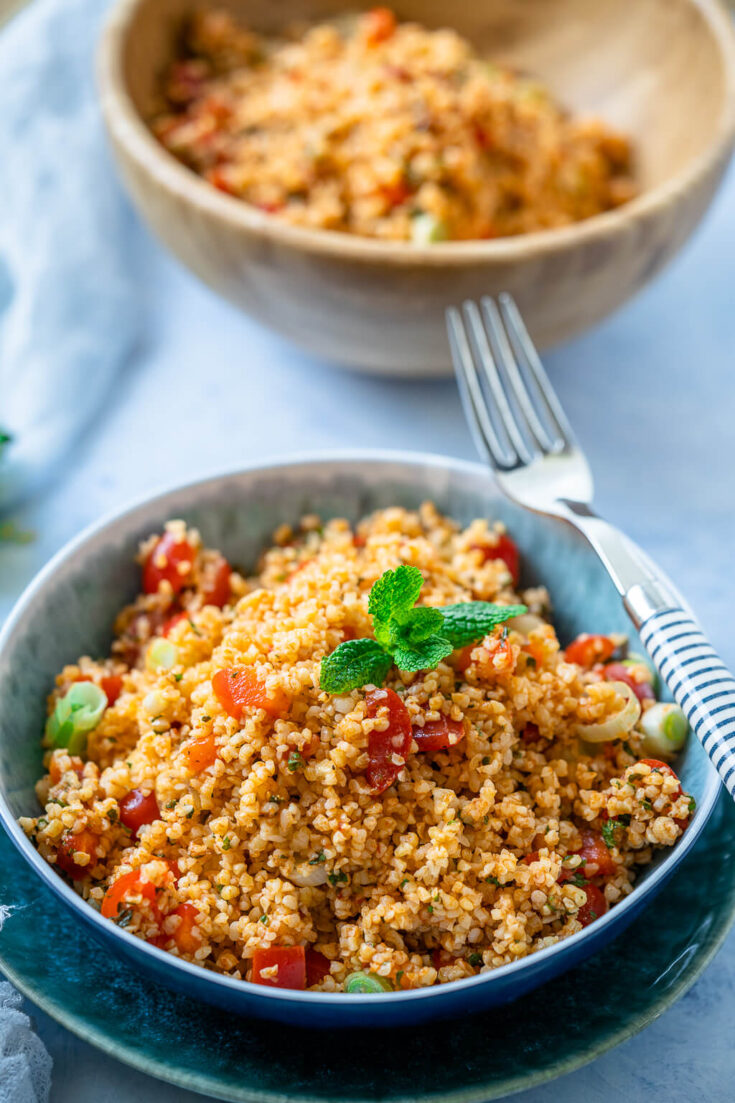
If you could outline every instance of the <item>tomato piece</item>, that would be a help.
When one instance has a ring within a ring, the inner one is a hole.
[[[99,837],[85,829],[76,833],[67,833],[63,835],[56,856],[56,865],[74,880],[80,880],[87,876],[90,869],[97,863],[96,849]],[[88,864],[84,865],[77,864],[74,856],[79,853],[86,854],[90,860]]]
[[[246,707],[263,709],[274,717],[278,716],[287,711],[289,702],[285,692],[279,688],[269,691],[250,667],[239,669],[225,669],[217,671],[212,678],[212,685],[215,695],[226,712],[238,721]]]
[[[225,176],[223,170],[220,166],[214,166],[208,170],[205,174],[206,179],[217,189],[231,195],[237,195],[236,190]]]
[[[189,768],[194,774],[198,774],[209,768],[215,761],[217,757],[217,749],[214,736],[215,735],[211,734],[193,742],[187,750],[188,762]]]
[[[481,550],[485,562],[491,560],[502,560],[507,567],[514,585],[517,585],[520,579],[520,556],[518,548],[514,541],[506,534],[500,534],[495,545],[479,544],[470,545],[471,550]]]
[[[135,869],[124,874],[109,886],[102,901],[101,914],[106,918],[115,919],[124,908],[125,901],[132,897],[141,897],[147,901],[156,917],[161,917],[156,902],[156,886],[151,882],[143,879],[140,870]]]
[[[577,913],[577,920],[585,927],[606,913],[608,909],[608,904],[603,892],[600,888],[592,884],[588,884],[583,887],[587,897],[585,904],[581,907]]]
[[[473,643],[454,652],[453,659],[453,663],[456,670],[463,674],[471,664],[472,660],[472,652],[477,645]]]
[[[187,619],[189,615],[187,611],[181,611],[168,618],[163,624],[161,628],[161,635],[167,638],[170,633],[178,624]]]
[[[524,744],[528,745],[532,745],[538,742],[540,735],[538,726],[535,723],[528,722],[521,733],[521,739]]]
[[[133,789],[119,803],[119,816],[120,822],[131,830],[133,838],[137,839],[140,828],[160,818],[160,811],[154,792],[145,794],[139,789]]]
[[[443,717],[435,721],[428,721],[423,727],[413,726],[413,738],[417,743],[419,752],[436,751],[448,749],[461,741],[465,734],[464,725],[461,721],[456,721]]]
[[[617,864],[613,859],[601,834],[589,828],[582,828],[581,832],[582,844],[576,852],[585,860],[584,865],[580,870],[584,876],[611,876],[617,872]],[[596,873],[587,868],[593,864],[597,866]]]
[[[502,628],[496,628],[493,635],[485,638],[482,642],[478,665],[484,677],[491,677],[511,673],[515,666],[515,655],[511,644]]]
[[[432,965],[437,971],[443,967],[451,964],[454,962],[454,958],[441,947],[438,947],[432,950],[431,955]]]
[[[304,946],[282,947],[275,946],[255,950],[253,956],[252,981],[257,984],[274,987],[293,989],[304,989],[306,985],[306,958]],[[263,970],[278,967],[275,976],[263,976]]]
[[[376,45],[389,39],[394,34],[397,24],[396,17],[392,11],[385,7],[377,7],[367,12],[364,17],[364,32],[367,42],[371,45]]]
[[[655,700],[655,694],[651,685],[646,682],[637,682],[631,676],[627,668],[621,663],[612,662],[605,665],[603,673],[606,681],[620,681],[627,685],[632,689],[639,701],[650,700]]]
[[[600,635],[581,634],[565,650],[565,658],[567,662],[571,662],[584,667],[589,667],[598,662],[605,662],[612,655],[616,648],[615,642],[608,637]]]
[[[123,680],[121,676],[117,675],[108,675],[101,678],[100,684],[103,691],[106,694],[109,706],[114,705],[122,690]]]
[[[53,754],[49,764],[49,775],[52,785],[56,785],[61,779],[63,774],[56,754]],[[77,756],[71,756],[71,768],[77,775],[81,779],[83,775],[84,764],[81,758]]]
[[[413,194],[413,190],[409,185],[405,178],[401,178],[396,183],[382,185],[379,190],[389,207],[393,208],[402,205]]]
[[[325,955],[311,948],[307,948],[305,952],[306,987],[312,987],[322,981],[330,972],[330,961]]]
[[[230,586],[231,568],[227,560],[220,555],[215,563],[206,568],[206,575],[202,589],[202,597],[205,603],[221,608],[229,601],[231,594]]]
[[[191,955],[202,946],[201,937],[198,932],[198,921],[199,913],[197,908],[192,903],[186,902],[181,904],[169,914],[179,917],[180,921],[171,937],[180,952]]]
[[[148,555],[143,566],[143,575],[142,582],[144,592],[148,594],[157,593],[162,582],[168,581],[174,593],[179,593],[190,580],[195,553],[193,547],[185,540],[180,540],[172,533],[166,531],[156,543]]]
[[[403,767],[403,762],[397,764],[393,759],[394,754],[404,760],[409,753],[413,736],[409,714],[402,700],[393,689],[380,689],[369,692],[366,697],[367,717],[375,717],[381,709],[388,708],[388,727],[383,731],[371,731],[368,741],[368,750],[369,760],[366,775],[372,794],[378,795],[392,785]]]

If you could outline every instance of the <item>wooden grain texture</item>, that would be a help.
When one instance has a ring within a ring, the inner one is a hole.
[[[447,243],[423,248],[289,226],[217,191],[175,161],[151,136],[143,120],[160,106],[160,74],[172,52],[176,31],[195,0],[118,0],[100,46],[98,68],[103,111],[123,178],[138,208],[160,239],[200,278],[226,298],[311,353],[346,366],[404,375],[442,374],[450,368],[443,319],[447,304],[506,289],[516,297],[541,347],[567,338],[602,319],[652,278],[686,241],[708,206],[730,156],[735,132],[735,39],[730,21],[716,0],[530,0],[454,0],[450,22],[484,53],[536,73],[560,100],[576,112],[594,112],[631,134],[638,154],[641,195],[627,206],[566,228],[495,241]],[[212,5],[226,5],[259,30],[270,31],[295,18],[321,18],[345,9],[345,0],[207,0]],[[446,0],[404,0],[396,5],[399,16],[434,26],[447,24]]]

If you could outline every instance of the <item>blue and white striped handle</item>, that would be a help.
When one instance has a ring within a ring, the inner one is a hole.
[[[735,799],[735,679],[722,662],[690,615],[680,608],[672,607],[653,612],[639,627],[640,637],[662,677],[671,690],[676,701],[682,709],[729,792]]]

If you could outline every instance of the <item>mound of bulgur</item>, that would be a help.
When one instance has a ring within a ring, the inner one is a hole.
[[[292,224],[423,244],[445,239],[478,239],[512,235],[569,224],[625,203],[635,195],[629,141],[595,118],[570,118],[538,82],[479,58],[469,43],[451,29],[429,30],[415,23],[399,23],[385,8],[305,28],[296,28],[282,39],[266,38],[238,25],[226,11],[208,10],[194,16],[186,34],[183,56],[172,65],[164,87],[169,110],[153,119],[153,132],[170,152],[218,188]]]
[[[687,826],[693,805],[667,764],[639,760],[640,734],[632,729],[624,740],[585,746],[577,725],[603,721],[621,704],[602,664],[568,662],[550,623],[548,597],[540,587],[522,593],[530,612],[427,672],[412,675],[393,668],[386,683],[401,699],[415,730],[448,720],[461,735],[442,750],[420,752],[415,742],[393,786],[376,795],[366,781],[369,733],[389,724],[385,709],[367,716],[367,686],[335,699],[319,689],[319,662],[345,639],[372,635],[367,606],[370,587],[387,569],[410,563],[423,572],[422,603],[439,606],[471,599],[516,604],[517,549],[502,527],[478,520],[462,531],[428,504],[415,513],[394,507],[373,515],[353,530],[346,521],[305,518],[298,530],[281,529],[254,578],[243,578],[181,522],[173,522],[141,548],[144,593],[118,617],[110,658],[65,666],[49,701],[50,714],[73,684],[87,679],[102,688],[109,701],[81,757],[60,748],[47,751],[47,773],[37,786],[44,814],[21,822],[43,856],[69,878],[87,902],[129,931],[193,962],[233,977],[291,986],[275,952],[256,973],[252,958],[270,948],[306,947],[306,986],[337,991],[353,971],[369,972],[403,989],[451,981],[506,964],[576,932],[631,891],[637,867],[650,861],[654,847],[672,845]],[[219,670],[246,671],[253,705],[232,716],[212,686]]]

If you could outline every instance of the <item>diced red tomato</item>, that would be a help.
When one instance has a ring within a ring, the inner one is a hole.
[[[119,814],[120,822],[131,830],[133,838],[137,839],[140,828],[145,825],[149,824],[160,818],[160,811],[154,792],[145,794],[139,789],[133,789],[119,803]]]
[[[254,671],[248,667],[237,669],[226,669],[217,671],[212,678],[212,686],[215,694],[221,705],[229,715],[239,720],[245,708],[256,708],[263,709],[275,718],[287,711],[289,702],[285,692],[279,688],[269,691],[263,682],[259,681]]]
[[[195,554],[193,547],[185,540],[179,540],[171,532],[166,532],[156,543],[148,555],[143,566],[143,591],[149,594],[157,593],[161,582],[168,581],[174,593],[179,593],[190,580]]]
[[[87,876],[97,861],[96,848],[99,841],[98,837],[86,829],[76,833],[66,833],[62,838],[56,856],[56,865],[75,880],[80,880]],[[86,854],[90,860],[88,864],[84,865],[77,864],[76,854]]]
[[[214,736],[215,735],[211,734],[195,741],[188,747],[187,752],[189,769],[195,774],[199,774],[213,765],[217,757],[217,749]]]
[[[161,633],[164,637],[168,637],[172,630],[180,623],[186,620],[189,615],[187,611],[180,611],[166,620],[162,626]]]
[[[57,754],[52,754],[49,766],[49,774],[52,785],[56,785],[61,780],[62,772]],[[71,756],[71,768],[81,780],[82,775],[83,777],[84,764],[81,758],[77,756]]]
[[[322,981],[330,972],[330,961],[325,955],[311,948],[306,948],[305,955],[306,987],[312,987]]]
[[[363,534],[359,533],[355,533],[353,536],[353,546],[357,548],[363,548],[366,544],[366,538]]]
[[[397,24],[396,17],[392,11],[385,7],[377,7],[367,12],[364,17],[364,32],[367,42],[371,45],[376,45],[389,39],[394,34]]]
[[[515,655],[511,644],[502,628],[494,629],[494,634],[488,636],[482,641],[478,663],[482,673],[486,677],[507,674],[512,672],[515,666]]]
[[[380,185],[380,192],[385,199],[389,207],[393,208],[402,204],[413,194],[413,190],[409,185],[405,178],[400,178],[396,183]]]
[[[464,673],[471,664],[472,660],[472,652],[477,645],[473,643],[454,652],[453,657],[453,664],[457,672]]]
[[[180,953],[193,955],[202,945],[201,937],[198,931],[198,923],[199,913],[197,908],[192,903],[184,902],[174,909],[170,914],[179,917],[180,921],[171,937]]]
[[[206,179],[217,189],[227,194],[236,195],[236,190],[229,181],[220,166],[214,166],[208,170],[205,174]]]
[[[388,711],[388,727],[383,731],[372,731],[369,736],[368,745],[369,762],[366,773],[367,780],[373,794],[378,795],[392,785],[403,767],[403,763],[396,763],[392,756],[398,756],[404,761],[409,752],[413,735],[409,714],[402,700],[394,690],[387,688],[372,691],[366,695],[367,716],[374,717],[385,707]]]
[[[581,634],[565,649],[565,658],[567,662],[572,662],[584,667],[589,667],[598,662],[604,662],[611,657],[616,647],[615,642],[608,637],[600,635]]]
[[[495,143],[492,136],[487,129],[478,122],[475,122],[473,126],[473,135],[476,143],[479,148],[486,151],[492,148]]]
[[[587,897],[585,904],[581,907],[577,913],[577,920],[585,927],[606,913],[608,909],[608,904],[603,892],[600,888],[592,884],[588,884],[583,887]]]
[[[431,955],[432,965],[437,971],[443,967],[452,964],[454,959],[447,951],[440,947],[438,947],[432,950]]]
[[[413,727],[413,738],[417,743],[419,752],[427,752],[444,750],[456,745],[465,735],[464,723],[443,717],[435,721],[428,721],[423,728],[417,726]]]
[[[231,568],[225,557],[219,556],[215,563],[208,566],[202,589],[202,596],[205,603],[221,608],[229,601],[231,593],[230,586]]]
[[[633,679],[630,674],[628,668],[621,663],[612,662],[605,665],[603,673],[606,681],[620,681],[627,685],[632,689],[639,701],[650,700],[656,699],[652,686],[647,682],[638,682]]]
[[[255,950],[253,956],[252,979],[253,983],[274,987],[300,990],[306,988],[306,958],[304,946],[282,947],[275,946]],[[271,968],[277,966],[277,973],[275,977],[263,976],[263,970]]]
[[[102,901],[101,914],[106,918],[115,919],[124,908],[126,900],[139,896],[148,902],[155,917],[160,917],[160,913],[156,903],[156,886],[151,882],[143,879],[140,870],[135,869],[124,874],[119,878],[108,888]]]
[[[580,848],[576,851],[585,861],[581,871],[585,876],[611,876],[615,874],[618,868],[609,851],[601,834],[589,828],[582,828],[581,833],[582,842]],[[596,866],[596,871],[590,868]]]
[[[114,705],[122,690],[123,680],[121,676],[117,675],[108,675],[101,678],[101,687],[107,698],[109,707]]]
[[[538,726],[533,723],[527,723],[521,733],[521,739],[524,744],[528,745],[532,745],[538,742],[540,735]]]
[[[181,877],[181,873],[180,868],[176,860],[168,860],[167,864],[174,878],[174,883],[178,883]]]
[[[479,544],[471,545],[471,549],[481,551],[485,561],[500,559],[506,564],[514,585],[518,584],[520,577],[520,557],[518,548],[514,541],[506,534],[501,534],[494,545]]]

